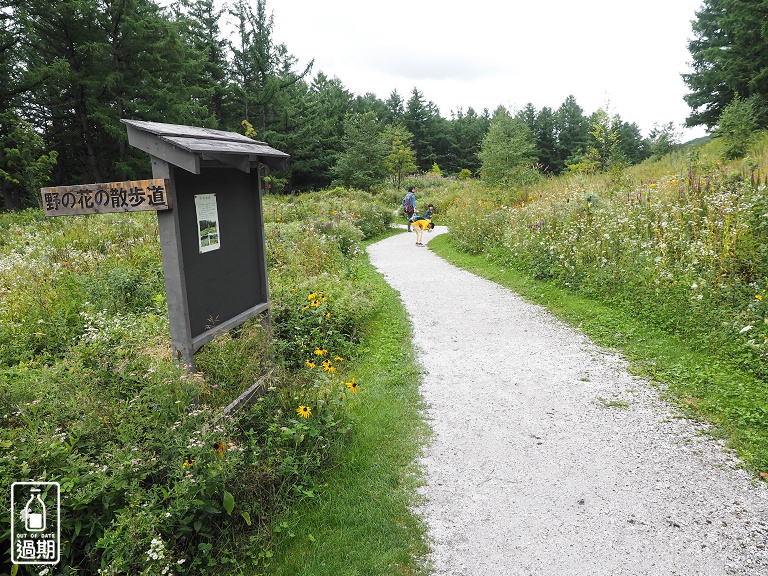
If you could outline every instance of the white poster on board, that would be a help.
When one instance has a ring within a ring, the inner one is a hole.
[[[220,248],[220,235],[218,213],[215,194],[202,194],[194,196],[197,217],[198,229],[199,249],[200,253],[208,252]]]

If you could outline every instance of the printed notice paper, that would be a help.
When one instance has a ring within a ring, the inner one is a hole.
[[[220,236],[218,215],[216,198],[216,194],[202,194],[194,196],[196,209],[198,227],[199,249],[200,253],[208,252],[220,248]]]

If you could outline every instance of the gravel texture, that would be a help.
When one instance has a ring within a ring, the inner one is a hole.
[[[735,457],[705,433],[705,427],[680,417],[648,382],[630,375],[622,358],[591,343],[588,338],[503,287],[452,266],[426,248],[415,246],[415,234],[400,234],[368,247],[371,261],[400,294],[414,325],[414,341],[425,373],[421,389],[434,437],[422,456],[425,502],[418,512],[426,519],[432,546],[431,561],[437,575],[521,575],[768,576],[768,486],[741,470]],[[438,226],[424,241],[446,230]]]

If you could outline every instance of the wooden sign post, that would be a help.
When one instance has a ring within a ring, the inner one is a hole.
[[[221,332],[235,327],[254,316],[269,311],[269,303],[262,203],[262,176],[271,168],[286,170],[289,155],[239,134],[209,129],[150,122],[123,120],[127,128],[129,143],[151,155],[153,179],[136,181],[43,188],[41,194],[46,216],[153,210],[157,212],[174,357],[194,370],[194,352]]]
[[[168,210],[173,206],[169,192],[169,180],[165,179],[148,180],[52,187],[41,189],[42,201],[46,216],[76,215],[123,212]]]

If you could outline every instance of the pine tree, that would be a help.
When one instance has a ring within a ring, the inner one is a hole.
[[[231,46],[236,86],[235,90],[240,102],[241,117],[259,127],[261,135],[267,133],[270,121],[279,115],[279,110],[272,110],[278,101],[280,93],[307,77],[315,62],[311,60],[301,73],[293,70],[297,59],[289,53],[285,44],[275,44],[272,39],[272,32],[274,25],[273,16],[266,13],[265,0],[256,0],[256,14],[252,10],[249,2],[245,0],[238,0],[229,13],[237,19],[237,39]]]
[[[686,122],[688,126],[704,125],[711,129],[716,125],[722,113],[737,94],[742,98],[756,97],[753,101],[763,114],[768,107],[768,36],[765,31],[768,20],[768,0],[705,0],[693,23],[694,39],[687,45],[692,57],[692,73],[682,75],[691,92],[684,97],[692,111]],[[764,113],[761,125],[767,125]]]
[[[387,175],[385,159],[389,151],[386,140],[382,136],[374,113],[369,112],[348,116],[344,123],[343,151],[334,167],[333,171],[340,184],[347,187],[369,190],[375,185],[381,182]]]
[[[570,94],[554,114],[554,126],[556,137],[556,153],[553,162],[553,168],[556,173],[560,173],[569,165],[580,163],[585,153],[589,136],[589,120],[585,116],[581,107],[577,104],[574,96]]]

